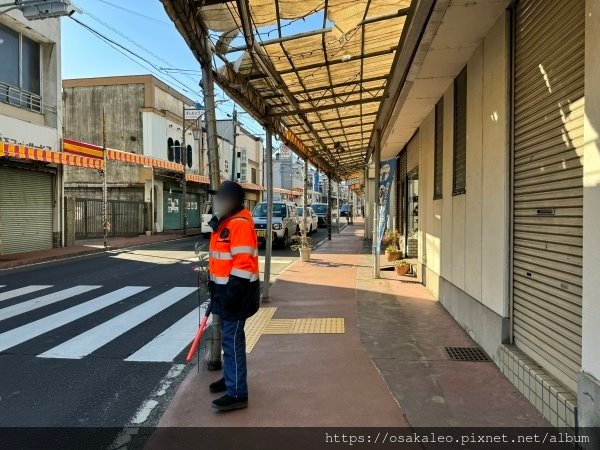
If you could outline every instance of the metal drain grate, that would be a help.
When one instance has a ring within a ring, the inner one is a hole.
[[[450,360],[459,361],[473,361],[477,362],[490,361],[490,360],[483,350],[477,347],[443,347],[444,350],[447,356]]]

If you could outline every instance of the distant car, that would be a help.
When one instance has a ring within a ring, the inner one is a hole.
[[[291,202],[273,202],[273,220],[272,227],[273,243],[282,248],[288,247],[292,236],[299,233],[300,228],[297,218],[296,206]],[[256,205],[252,213],[255,224],[259,245],[264,244],[266,235],[267,211],[267,202],[261,202]]]
[[[306,216],[307,224],[307,234],[310,234],[318,229],[318,218],[313,208],[309,206],[306,208],[307,212],[307,218]],[[300,205],[297,209],[297,214],[301,232],[304,227],[304,208]]]
[[[348,204],[344,204],[340,209],[340,217],[346,217],[348,214],[349,206]]]
[[[317,215],[318,217],[318,226],[324,227],[328,226],[327,215],[329,206],[325,203],[312,203],[311,206]],[[334,221],[337,217],[337,213],[333,210],[331,213],[331,220]]]

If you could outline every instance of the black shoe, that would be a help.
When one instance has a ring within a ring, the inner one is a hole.
[[[224,379],[225,378],[221,378],[221,379],[217,381],[210,384],[209,387],[209,391],[212,393],[217,393],[224,392],[226,391],[226,387]]]
[[[225,395],[217,399],[212,402],[212,407],[220,411],[229,411],[233,410],[246,408],[248,405],[248,397],[232,397],[228,395]]]
[[[222,365],[221,361],[209,361],[207,365],[207,369],[210,371],[217,371],[222,369]]]

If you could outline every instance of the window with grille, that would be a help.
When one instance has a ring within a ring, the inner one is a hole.
[[[454,141],[453,164],[453,195],[465,194],[466,190],[466,145],[467,131],[466,127],[467,109],[467,73],[466,66],[455,80],[454,99]]]
[[[443,196],[443,112],[444,110],[443,97],[437,104],[435,108],[435,132],[434,155],[434,199],[441,199]]]
[[[41,93],[41,49],[40,44],[13,30],[0,24],[0,54],[1,58],[0,71],[0,102],[8,103],[15,106],[41,113],[43,109]]]

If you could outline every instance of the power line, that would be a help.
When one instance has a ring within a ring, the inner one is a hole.
[[[145,15],[133,10],[124,7],[110,2],[105,0],[96,0],[98,1],[105,4],[124,11],[129,13],[146,19],[155,22],[165,25],[170,26],[174,25],[170,22],[168,22],[149,16]]]
[[[117,47],[125,52],[149,65],[156,71],[170,78],[174,81],[188,93],[191,94],[199,95],[199,92],[195,91],[184,84],[176,78],[167,73],[162,72],[159,67],[144,57],[138,54],[121,44],[106,36],[87,24],[71,16],[71,19],[90,32],[113,47],[113,48]],[[148,68],[128,56],[132,60],[148,70]],[[158,76],[155,71],[151,73]],[[123,54],[120,50],[119,52]]]

